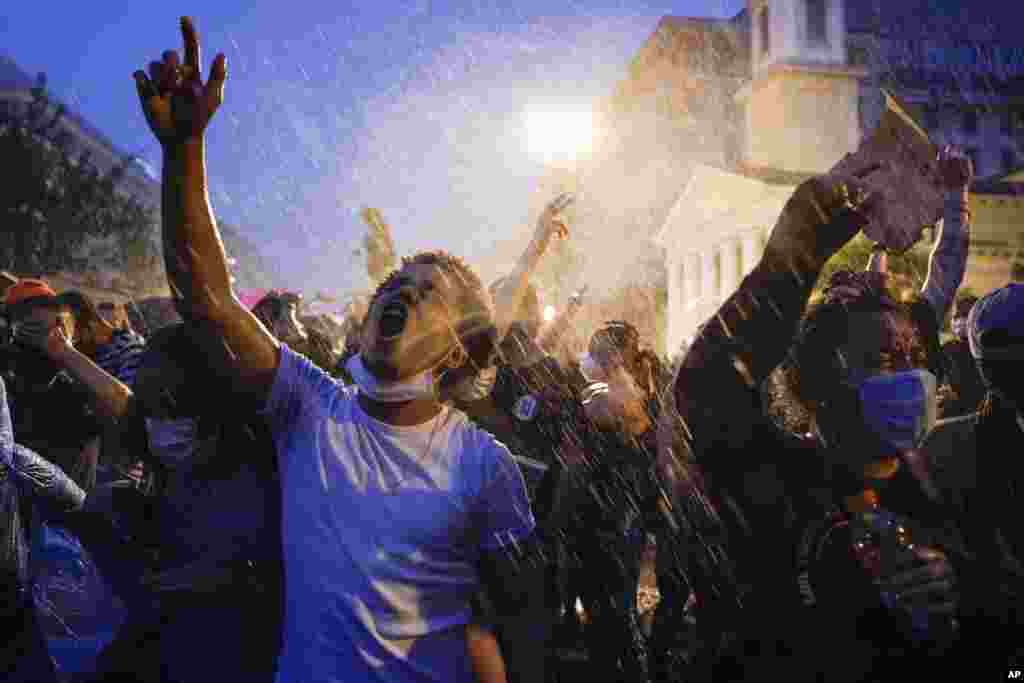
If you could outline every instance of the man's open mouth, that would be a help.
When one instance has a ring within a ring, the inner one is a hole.
[[[404,329],[408,316],[408,310],[405,304],[400,300],[396,299],[385,306],[381,314],[379,325],[379,329],[382,337],[387,340],[393,339],[401,335]]]

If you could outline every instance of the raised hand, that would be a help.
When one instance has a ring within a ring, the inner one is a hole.
[[[571,193],[563,193],[557,197],[546,206],[538,221],[535,238],[540,242],[545,243],[553,237],[566,238],[569,233],[567,225],[562,215],[563,211],[573,204],[575,200]]]
[[[72,342],[63,326],[58,324],[51,326],[42,321],[34,320],[26,320],[19,325],[15,332],[15,341],[25,347],[40,351],[53,360],[59,360],[62,354],[74,348]]]
[[[181,63],[177,52],[173,50],[164,51],[162,60],[149,63],[149,74],[140,69],[133,74],[145,117],[153,133],[164,147],[181,143],[191,139],[200,139],[222,101],[226,76],[226,62],[223,54],[218,54],[211,67],[209,78],[204,85],[201,76],[201,57],[199,39],[192,21],[184,16],[180,21],[185,51],[185,63]]]
[[[777,257],[823,266],[828,259],[851,239],[873,218],[877,218],[885,210],[881,196],[869,192],[859,177],[830,174],[808,179],[798,187],[788,201],[771,234],[767,250]]]
[[[969,186],[974,176],[974,171],[972,159],[958,148],[947,145],[938,154],[938,172],[943,185],[948,190],[963,190]]]

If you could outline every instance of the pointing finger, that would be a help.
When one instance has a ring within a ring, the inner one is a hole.
[[[189,17],[181,17],[181,28],[185,50],[185,65],[191,69],[193,74],[199,74],[200,70],[201,58],[200,46],[198,36],[194,25],[192,21]]]

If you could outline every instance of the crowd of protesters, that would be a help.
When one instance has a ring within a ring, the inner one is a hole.
[[[810,295],[826,262],[886,206],[854,177],[821,176],[800,184],[784,208],[760,262],[685,349],[669,362],[646,346],[631,321],[609,321],[592,335],[587,354],[567,364],[559,341],[586,302],[578,296],[546,327],[532,276],[552,240],[570,237],[562,215],[573,199],[559,196],[542,212],[532,241],[514,268],[487,285],[462,259],[438,250],[409,256],[341,325],[301,316],[301,296],[273,291],[250,309],[237,299],[207,193],[204,135],[223,98],[227,67],[221,54],[204,82],[195,28],[183,19],[184,60],[173,50],[134,75],[145,117],[163,149],[162,231],[176,322],[142,328],[129,309],[30,279],[7,281],[0,330],[0,616],[8,636],[0,647],[0,679],[7,681],[529,681],[590,680],[625,682],[702,680],[883,681],[943,672],[956,664],[1002,672],[1024,663],[1018,454],[1024,429],[1024,283],[1012,283],[976,299],[958,299],[971,233],[966,193],[974,172],[967,156],[947,147],[938,160],[946,195],[942,227],[922,290],[909,301],[890,292],[881,253],[864,272],[836,272],[814,305]],[[52,653],[54,628],[75,639],[83,627],[110,633],[88,664],[73,668]],[[764,402],[768,378],[780,376],[808,419],[806,429],[787,429]],[[652,546],[659,601],[652,619],[642,620],[637,598],[642,565]],[[934,463],[927,446],[940,420],[961,425],[953,450]],[[42,577],[64,576],[78,590],[52,601]],[[940,333],[952,312],[953,341],[941,346]]]

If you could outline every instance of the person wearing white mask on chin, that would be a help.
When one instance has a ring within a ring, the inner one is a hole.
[[[471,600],[482,584],[496,607],[499,626],[527,611],[542,592],[543,565],[522,477],[508,450],[446,402],[482,391],[496,339],[489,296],[474,273],[460,260],[442,252],[422,252],[407,260],[377,289],[362,328],[360,350],[347,364],[355,385],[346,387],[275,339],[235,297],[227,261],[206,192],[205,129],[223,100],[226,65],[222,54],[215,59],[207,82],[200,75],[199,41],[191,20],[183,19],[184,61],[172,50],[135,76],[143,112],[164,150],[163,239],[166,265],[177,308],[195,334],[209,341],[212,371],[229,376],[237,396],[262,407],[274,439],[281,481],[286,609],[277,678],[282,683],[472,681],[466,631],[472,617]],[[525,635],[502,642],[509,680],[542,681],[540,644]]]

